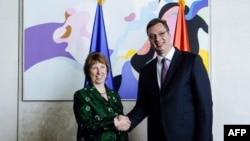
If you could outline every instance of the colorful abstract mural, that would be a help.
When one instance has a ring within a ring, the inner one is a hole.
[[[73,95],[76,90],[80,89],[84,86],[85,78],[83,71],[83,65],[86,57],[89,51],[97,3],[98,0],[23,0],[23,82],[23,100],[73,100]],[[115,85],[115,90],[117,90],[123,100],[135,100],[137,97],[137,86],[140,69],[143,65],[155,57],[155,53],[150,47],[146,33],[146,25],[151,18],[159,17],[167,20],[172,37],[174,37],[177,16],[179,7],[178,0],[131,0],[127,1],[121,0],[105,0],[102,6],[108,44],[110,58]],[[209,13],[208,0],[185,0],[185,15],[190,45],[190,51],[201,55],[208,72],[209,70]]]

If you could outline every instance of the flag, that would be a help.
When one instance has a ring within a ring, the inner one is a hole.
[[[175,33],[174,38],[173,45],[179,49],[183,51],[190,51],[189,42],[188,34],[187,29],[186,21],[185,16],[185,11],[184,13],[185,7],[185,0],[179,0],[179,7],[176,23]]]
[[[107,73],[106,84],[110,89],[114,89],[114,83],[111,66],[110,60],[109,51],[106,34],[104,21],[103,17],[102,6],[104,0],[98,0],[98,2],[95,15],[94,23],[92,33],[92,35],[90,47],[90,52],[99,52],[103,54],[107,59],[109,64],[110,64],[110,70],[108,74]],[[86,79],[85,81],[85,86],[89,83]]]

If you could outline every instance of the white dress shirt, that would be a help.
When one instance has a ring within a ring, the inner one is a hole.
[[[159,88],[161,88],[161,76],[162,64],[161,60],[164,58],[160,56],[157,56],[158,59],[157,64],[157,77]],[[175,50],[176,49],[172,46],[168,54],[165,56],[167,65],[169,69],[170,64],[174,54]]]

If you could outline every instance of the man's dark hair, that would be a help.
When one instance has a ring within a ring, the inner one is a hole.
[[[153,26],[159,23],[164,24],[162,25],[166,28],[167,32],[169,32],[169,28],[167,24],[167,21],[165,20],[163,20],[159,18],[155,18],[151,20],[147,25],[146,30],[148,36],[148,29]]]

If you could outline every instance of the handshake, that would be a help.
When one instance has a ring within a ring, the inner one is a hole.
[[[116,116],[114,119],[114,124],[117,130],[122,131],[126,131],[130,128],[131,122],[127,116],[119,115],[120,116]]]

